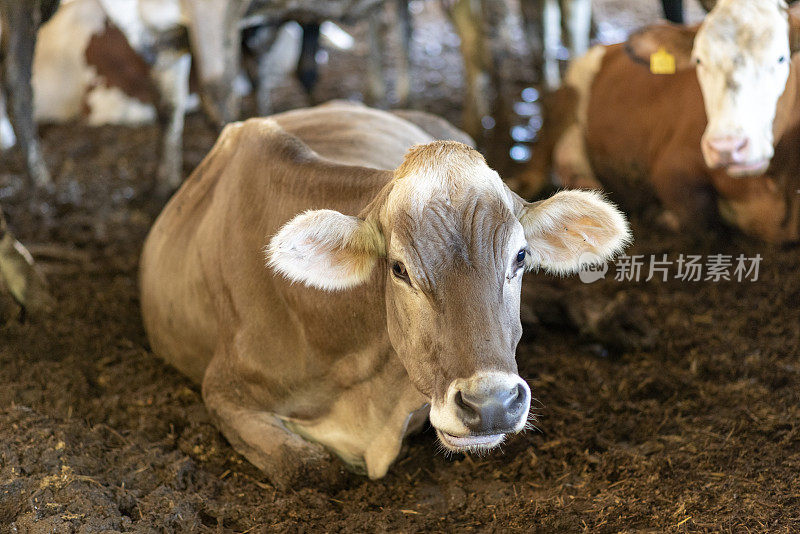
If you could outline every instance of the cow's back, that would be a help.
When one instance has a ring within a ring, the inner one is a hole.
[[[154,351],[198,382],[217,347],[237,342],[225,336],[237,335],[237,324],[257,318],[264,323],[262,335],[272,343],[283,343],[288,353],[302,343],[291,337],[295,325],[284,307],[307,288],[293,287],[266,269],[263,250],[271,236],[293,216],[308,209],[329,208],[353,215],[363,210],[391,177],[389,170],[399,165],[407,149],[413,144],[429,142],[432,138],[414,125],[391,114],[352,104],[336,103],[276,115],[269,119],[255,119],[227,126],[211,151],[166,206],[154,225],[143,249],[140,278],[144,324]],[[343,297],[325,296],[330,306],[346,305]]]
[[[625,44],[608,46],[600,67],[592,83],[586,118],[586,143],[593,170],[606,188],[613,191],[626,205],[641,205],[639,201],[630,196],[641,194],[645,185],[651,178],[656,180],[661,171],[668,169],[680,169],[687,180],[708,181],[700,149],[700,141],[706,121],[702,98],[694,69],[687,69],[671,75],[657,75],[650,73],[649,66],[634,61],[625,49]],[[656,190],[663,184],[654,183]]]

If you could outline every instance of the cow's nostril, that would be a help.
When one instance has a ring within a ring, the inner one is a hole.
[[[749,139],[746,137],[723,137],[708,140],[707,144],[711,149],[724,157],[739,154],[746,150],[749,144]]]
[[[460,416],[466,425],[470,426],[471,425],[476,425],[480,423],[480,418],[479,407],[465,399],[461,391],[457,391],[454,398],[454,401],[458,409]]]
[[[518,417],[523,409],[528,404],[527,391],[522,385],[518,385],[510,392],[509,399],[507,402],[506,407],[509,416],[514,417]]]

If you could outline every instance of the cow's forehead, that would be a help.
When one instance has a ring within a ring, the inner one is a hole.
[[[729,60],[736,64],[750,59],[758,59],[765,54],[773,52],[777,45],[788,47],[788,24],[785,6],[777,0],[749,0],[745,2],[721,2],[707,17],[701,26],[695,41],[695,52],[705,55],[709,59]]]
[[[432,286],[436,285],[437,271],[446,270],[458,264],[492,268],[504,262],[505,250],[511,237],[521,232],[521,227],[515,216],[507,190],[496,172],[489,168],[480,154],[460,143],[439,142],[413,148],[397,171],[392,189],[387,200],[385,213],[391,230],[390,252],[401,254],[426,277]]]
[[[463,203],[470,203],[475,195],[480,195],[487,202],[501,202],[510,208],[511,200],[502,181],[497,173],[489,168],[481,154],[466,145],[453,141],[437,141],[429,144],[413,146],[407,153],[402,164],[396,170],[392,189],[387,200],[386,208],[390,218],[404,213],[414,217],[421,216],[431,203],[439,203],[456,206]]]

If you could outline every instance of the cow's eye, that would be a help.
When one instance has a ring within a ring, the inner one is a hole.
[[[701,65],[701,59],[696,57],[694,61],[696,65]]]
[[[778,59],[778,63],[784,63],[786,59],[786,57],[785,56],[780,56]]]
[[[517,254],[516,259],[518,267],[519,267],[523,266],[526,258],[526,254],[527,254],[525,249],[521,249]]]
[[[392,264],[392,274],[397,278],[402,280],[406,282],[410,282],[410,280],[406,268],[402,262],[397,261]]]

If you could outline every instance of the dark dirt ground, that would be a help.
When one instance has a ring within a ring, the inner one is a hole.
[[[618,302],[618,314],[651,327],[653,343],[632,345],[612,356],[576,330],[528,320],[518,354],[520,369],[540,403],[539,432],[532,431],[509,440],[502,450],[483,457],[443,457],[430,430],[410,439],[408,452],[381,481],[346,474],[338,486],[279,492],[228,445],[208,419],[197,387],[150,353],[140,322],[136,278],[140,245],[161,204],[146,192],[155,173],[156,129],[90,128],[71,125],[43,129],[47,160],[58,181],[58,193],[32,210],[21,188],[24,167],[18,153],[0,160],[0,197],[14,232],[30,246],[47,275],[59,306],[51,317],[12,319],[0,328],[0,532],[382,532],[524,531],[529,532],[799,532],[800,526],[800,256],[797,249],[778,250],[723,230],[667,235],[644,216],[633,220],[635,243],[629,254],[760,254],[763,258],[758,282],[617,282],[610,278],[592,285],[535,273],[526,276],[524,299],[530,306],[545,299],[590,303]],[[199,117],[191,117],[187,128],[185,172],[197,166],[215,136]],[[436,90],[436,77],[414,90],[418,106],[458,119],[457,107]],[[319,94],[340,98],[360,89],[358,75],[343,76],[325,68]],[[296,91],[289,83],[280,106],[295,105]]]

